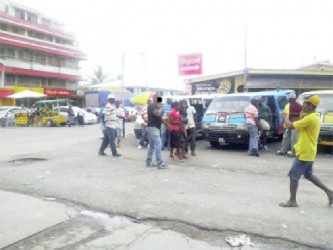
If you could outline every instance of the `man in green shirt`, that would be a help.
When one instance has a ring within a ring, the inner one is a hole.
[[[261,138],[259,148],[268,151],[267,143],[267,139],[268,135],[272,122],[272,115],[270,107],[263,102],[262,97],[257,104],[257,106],[259,117],[259,128],[261,132]]]

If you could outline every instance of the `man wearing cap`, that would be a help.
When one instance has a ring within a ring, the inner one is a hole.
[[[289,128],[298,130],[299,134],[298,141],[295,147],[295,152],[296,156],[288,175],[290,179],[290,199],[286,202],[280,203],[280,207],[298,207],[296,199],[296,195],[299,181],[302,175],[308,180],[320,188],[327,194],[329,201],[329,205],[332,206],[333,202],[333,191],[324,185],[320,179],[314,175],[312,167],[317,151],[317,144],[321,123],[319,114],[314,111],[320,102],[319,96],[313,95],[304,101],[302,108],[301,119],[295,122],[291,122],[287,114],[286,113],[282,113],[286,126]]]
[[[259,136],[258,131],[259,123],[258,114],[258,110],[256,107],[258,101],[260,100],[259,97],[252,97],[250,102],[248,106],[245,109],[246,126],[247,126],[249,133],[249,146],[248,155],[251,156],[259,156],[258,149]]]
[[[160,135],[160,131],[162,122],[162,115],[163,109],[162,102],[162,98],[155,94],[153,98],[153,103],[148,106],[148,116],[147,129],[149,142],[149,146],[147,154],[146,163],[146,167],[152,167],[152,160],[154,152],[155,150],[156,158],[156,162],[159,169],[162,169],[166,167],[166,165],[163,161],[161,147],[162,149],[162,143]]]
[[[298,133],[296,129],[291,129],[286,127],[284,132],[283,139],[281,144],[281,148],[275,153],[278,155],[284,155],[288,154],[288,156],[293,157],[294,157],[294,145],[296,144],[298,136]],[[302,111],[302,107],[296,100],[296,94],[292,92],[287,94],[287,99],[288,97],[289,104],[287,104],[285,108],[285,112],[289,114],[289,120],[292,122],[299,120],[301,111]]]
[[[104,152],[104,151],[109,143],[110,143],[112,154],[113,156],[117,157],[122,156],[117,152],[115,143],[116,135],[116,130],[118,125],[117,120],[116,108],[114,104],[115,102],[115,96],[111,95],[108,95],[108,102],[104,109],[103,113],[104,117],[105,124],[105,128],[107,136],[103,138],[103,140],[98,154],[103,156],[107,155]]]

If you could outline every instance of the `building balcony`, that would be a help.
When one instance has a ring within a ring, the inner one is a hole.
[[[0,56],[0,61],[4,66],[4,71],[9,74],[27,75],[34,76],[63,79],[76,81],[81,79],[79,68],[71,67],[59,66],[43,65],[38,62],[34,61],[27,62],[22,60],[12,59],[8,58],[2,59]]]

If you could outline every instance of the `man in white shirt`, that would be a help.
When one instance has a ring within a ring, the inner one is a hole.
[[[121,107],[121,103],[120,101],[116,101],[116,108],[117,124],[116,135],[117,133],[116,139],[117,137],[117,147],[120,147],[121,140],[122,136],[123,120],[123,119],[125,116],[125,112],[123,108]]]
[[[190,145],[191,153],[192,156],[196,156],[196,151],[195,153],[196,147],[196,129],[195,125],[196,115],[196,111],[194,107],[192,106],[187,106],[186,113],[187,111],[187,118],[188,122],[187,135],[186,147],[186,151],[188,151],[188,145]]]
[[[115,96],[111,95],[108,95],[108,102],[103,112],[104,118],[107,137],[104,137],[98,154],[104,156],[105,156],[104,150],[105,150],[107,145],[110,143],[112,154],[113,156],[118,157],[122,155],[117,152],[115,142],[116,132],[118,125],[117,121],[116,108],[114,104],[115,102]]]

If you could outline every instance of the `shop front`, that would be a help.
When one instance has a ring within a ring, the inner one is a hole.
[[[75,90],[71,90],[56,88],[45,88],[43,93],[47,95],[47,100],[55,100],[65,98],[69,99],[74,100],[73,106],[83,106],[84,92],[82,91]]]
[[[9,98],[8,96],[12,95],[10,94],[15,94],[26,90],[30,90],[35,92],[43,94],[44,93],[44,89],[42,88],[28,87],[21,87],[14,86],[10,87],[6,87],[0,88],[0,106],[22,106],[29,107],[33,104],[34,100],[32,99],[17,99]]]

